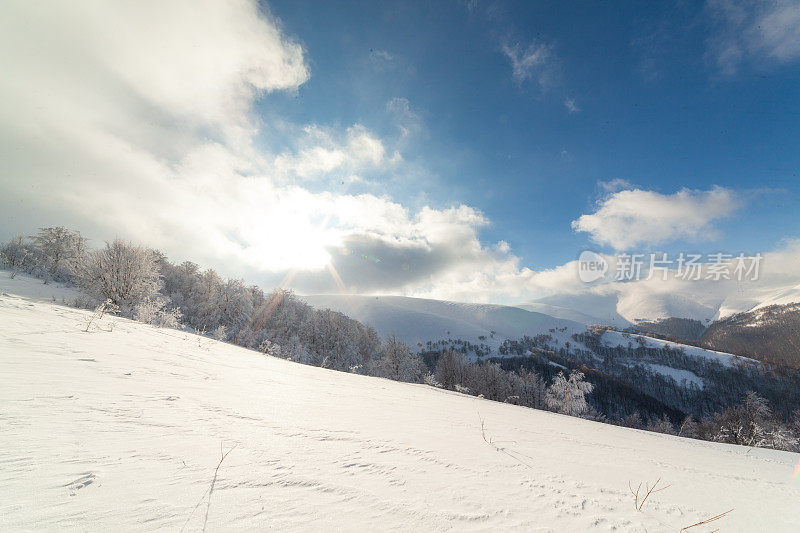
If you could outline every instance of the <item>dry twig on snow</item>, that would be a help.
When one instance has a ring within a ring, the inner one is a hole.
[[[722,518],[726,515],[735,509],[731,509],[714,517],[713,517],[697,523],[683,528],[680,531],[682,532],[689,529],[697,526],[704,525]]]
[[[207,493],[208,495],[207,509],[204,520],[203,529],[205,532],[210,508],[211,496],[213,493],[218,473],[222,463],[230,452],[237,447],[234,445],[231,449],[224,453],[222,447],[222,442],[220,448],[221,457],[219,462],[215,469],[213,478],[210,487],[204,492],[192,511],[181,529],[182,532],[185,529],[194,513],[199,507]]]
[[[646,492],[641,501],[639,501],[640,491],[642,485],[641,481],[634,492],[629,480],[629,489],[634,498],[634,507],[637,511],[641,511],[646,501],[651,494],[662,491],[672,486],[668,485],[660,488],[657,488],[661,480],[660,476],[652,488],[648,486],[650,485],[645,482],[645,488]]]

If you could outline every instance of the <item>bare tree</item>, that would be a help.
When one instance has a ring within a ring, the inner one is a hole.
[[[465,385],[466,379],[466,362],[462,353],[452,350],[447,350],[438,357],[435,373],[436,381],[443,387],[450,390],[455,390],[457,385]]]

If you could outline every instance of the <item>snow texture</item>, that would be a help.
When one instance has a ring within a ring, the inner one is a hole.
[[[791,479],[798,454],[711,443],[640,431],[480,399],[421,385],[413,385],[301,365],[195,335],[106,316],[84,332],[91,313],[51,302],[63,289],[21,277],[11,281],[0,272],[0,488],[0,530],[197,530],[264,529],[286,530],[633,531],[673,531],[733,509],[710,526],[691,530],[795,532],[800,521],[800,483]],[[658,480],[670,488],[652,495],[638,512],[627,485]]]

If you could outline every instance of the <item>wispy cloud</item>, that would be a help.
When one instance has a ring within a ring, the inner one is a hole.
[[[397,55],[386,50],[373,48],[369,50],[369,60],[373,68],[377,71],[387,71],[393,69],[397,64],[398,57]]]
[[[580,109],[576,103],[574,99],[567,97],[564,101],[564,105],[567,110],[571,113],[576,113],[580,111]]]
[[[391,114],[401,133],[401,137],[405,139],[412,135],[419,133],[422,129],[422,123],[420,118],[414,111],[409,100],[403,97],[394,97],[387,102],[386,107],[387,112]]]
[[[606,194],[616,193],[617,192],[624,189],[633,189],[634,187],[632,183],[622,178],[615,178],[605,181],[597,181],[598,188]]]
[[[721,74],[731,75],[737,72],[743,64],[764,61],[783,63],[800,58],[800,3],[794,0],[709,0],[706,5],[710,30],[707,40],[707,59],[713,63]]]
[[[541,89],[548,89],[554,84],[557,74],[557,61],[552,44],[534,42],[526,46],[519,44],[504,44],[502,50],[512,66],[512,76],[515,81],[520,84],[530,80],[538,84]]]
[[[286,179],[318,179],[329,177],[334,172],[337,179],[341,176],[372,169],[398,162],[401,157],[396,153],[389,155],[383,141],[363,126],[355,125],[348,128],[342,133],[314,125],[304,127],[296,142],[300,147],[292,151],[283,152],[273,159],[274,176]]]

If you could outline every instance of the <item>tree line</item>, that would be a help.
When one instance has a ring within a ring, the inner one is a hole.
[[[796,450],[800,433],[800,411],[788,411],[796,404],[800,381],[744,372],[738,373],[668,350],[653,351],[642,345],[611,349],[598,341],[602,331],[590,331],[557,349],[550,345],[552,337],[547,334],[502,342],[500,354],[516,357],[470,363],[467,354],[481,358],[489,353],[488,346],[459,340],[427,343],[417,352],[393,336],[382,340],[373,328],[333,310],[312,308],[290,291],[278,288],[268,292],[237,279],[225,279],[212,269],[203,269],[193,262],[171,263],[163,253],[117,239],[93,250],[81,233],[61,227],[48,227],[28,237],[18,236],[0,247],[0,261],[13,278],[19,271],[42,279],[45,284],[55,281],[76,286],[83,295],[72,304],[81,307],[96,307],[160,327],[181,327],[273,356],[331,369],[430,385],[508,403],[668,433],[746,445]],[[631,355],[645,361],[680,362],[726,390],[725,401],[698,409],[709,396],[692,387],[681,387],[639,365],[632,367],[620,362]],[[795,385],[791,404],[775,410],[764,396],[775,398]],[[631,380],[650,385],[646,393],[631,388]],[[601,370],[595,369],[597,356],[602,359]],[[735,394],[744,399],[740,404],[732,401]]]

